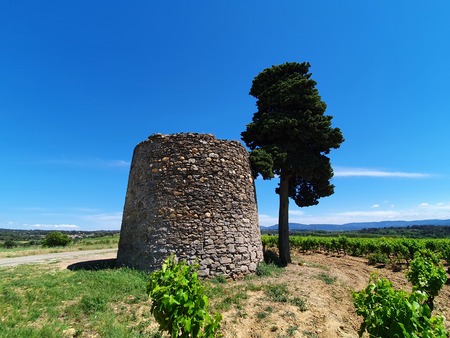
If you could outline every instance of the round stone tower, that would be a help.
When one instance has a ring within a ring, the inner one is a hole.
[[[255,271],[257,265],[263,258],[253,178],[246,149],[237,141],[218,140],[212,135],[185,133],[169,135],[154,134],[136,146],[132,160],[122,222],[117,264],[144,270],[152,270],[160,268],[163,260],[172,252],[180,259],[185,259],[189,262],[197,261],[200,265],[199,275],[205,277],[221,274],[231,277],[238,277]]]

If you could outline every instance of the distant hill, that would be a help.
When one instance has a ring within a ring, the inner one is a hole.
[[[291,231],[315,231],[319,230],[324,231],[349,231],[365,229],[377,228],[400,227],[404,227],[418,225],[450,226],[450,219],[445,220],[426,220],[404,221],[389,221],[371,222],[349,223],[344,224],[340,225],[332,224],[311,224],[289,223],[289,227]],[[266,227],[261,226],[262,231],[278,231],[278,224]]]

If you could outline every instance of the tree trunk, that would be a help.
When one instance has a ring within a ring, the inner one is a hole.
[[[280,262],[282,266],[285,266],[291,262],[289,240],[289,228],[288,217],[289,195],[289,177],[285,177],[284,175],[281,175],[280,179],[279,198],[280,196],[279,215],[279,222],[278,226],[279,230],[278,242]]]

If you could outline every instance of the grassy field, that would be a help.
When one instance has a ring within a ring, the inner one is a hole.
[[[110,269],[95,271],[82,270],[78,271],[61,270],[42,265],[40,266],[20,266],[13,268],[0,270],[0,337],[87,337],[96,334],[102,337],[147,337],[152,335],[149,325],[152,321],[149,310],[148,297],[146,293],[146,273],[125,269]]]
[[[82,270],[74,271],[57,269],[49,265],[30,265],[0,269],[0,338],[21,337],[40,337],[44,338],[63,337],[162,337],[158,331],[156,322],[150,313],[150,303],[146,290],[148,278],[147,273],[129,269],[108,269],[92,271]],[[241,309],[246,299],[248,290],[262,290],[263,286],[256,286],[252,283],[262,277],[252,276],[246,283],[227,288],[225,279],[217,278],[207,283],[207,293],[214,303],[212,311],[217,312],[229,311],[231,309]],[[261,270],[264,276],[281,273],[282,269],[272,265],[264,265],[266,270]],[[267,288],[269,297],[280,297],[280,292],[285,293],[278,284]]]
[[[43,247],[42,245],[20,246],[12,248],[5,248],[0,245],[0,258],[18,257],[21,256],[42,254],[60,252],[70,251],[85,250],[104,249],[111,248],[117,248],[119,240],[119,235],[115,235],[113,236],[96,237],[88,238],[84,238],[79,240],[75,240],[71,242],[68,246],[62,247]]]
[[[294,263],[285,268],[264,264],[258,267],[259,275],[252,275],[238,281],[230,281],[220,276],[211,281],[205,281],[206,291],[210,301],[212,313],[217,312],[223,314],[222,331],[225,338],[276,338],[303,337],[316,338],[337,337],[356,338],[361,319],[356,315],[351,296],[351,290],[362,290],[367,284],[369,275],[375,271],[395,282],[396,288],[406,289],[410,288],[403,271],[396,271],[386,268],[376,268],[367,264],[364,258],[339,255],[293,253]],[[55,264],[41,265],[25,265],[12,268],[0,268],[0,338],[97,337],[113,338],[118,337],[169,337],[159,333],[156,322],[150,312],[151,303],[146,291],[149,275],[145,273],[129,269],[70,270],[62,269]],[[446,285],[436,300],[436,311],[450,319],[450,285]]]

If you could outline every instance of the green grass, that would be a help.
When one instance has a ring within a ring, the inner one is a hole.
[[[120,269],[93,271],[84,271],[55,270],[34,266],[20,266],[12,269],[0,269],[0,337],[40,337],[45,338],[60,337],[64,336],[64,331],[71,330],[78,336],[84,335],[88,336],[97,334],[102,337],[142,337],[150,335],[149,327],[154,321],[150,314],[150,306],[146,289],[147,274],[127,269]]]
[[[307,310],[307,306],[306,301],[304,298],[300,297],[295,297],[290,300],[290,303],[298,307],[300,311],[304,312],[305,311]]]
[[[117,246],[118,244],[119,239],[119,235],[113,235],[115,236],[94,237],[89,237],[76,241],[74,241],[74,245],[77,246],[98,246],[107,245],[105,246],[112,245]]]
[[[269,263],[261,262],[257,267],[256,271],[256,275],[260,277],[267,277],[278,276],[285,270],[281,267],[280,267],[273,263]]]
[[[214,311],[221,312],[227,311],[234,307],[235,309],[240,310],[243,308],[244,300],[248,299],[247,290],[244,286],[239,286],[230,288],[226,288],[221,285],[215,286],[211,286],[206,289],[206,293],[209,298],[216,300],[213,309]]]
[[[324,282],[329,285],[333,284],[336,280],[336,277],[330,276],[329,274],[323,273],[321,273],[317,275],[316,274],[315,278],[320,280]]]
[[[307,263],[303,263],[301,264],[309,267],[311,267],[321,269],[325,271],[328,271],[329,269],[329,267],[324,265],[312,262],[305,262]]]
[[[157,331],[157,324],[150,312],[151,304],[146,289],[149,277],[146,273],[128,269],[78,270],[77,271],[61,270],[50,265],[25,265],[12,268],[0,268],[0,338],[16,338],[29,337],[33,338],[74,337],[119,337],[129,338],[149,337],[162,337]],[[285,270],[269,264],[263,268],[264,273],[249,280],[231,282],[220,276],[204,283],[212,312],[222,312],[232,311],[232,323],[247,317],[246,307],[250,297],[264,297],[260,310],[254,315],[257,320],[262,321],[270,317],[277,307],[295,305],[302,311],[306,310],[306,301],[297,294],[291,292],[286,284],[280,284],[277,278],[266,277],[267,275],[276,277]]]
[[[298,328],[297,326],[290,326],[289,328],[288,326],[287,332],[287,336],[290,337],[294,336],[295,332],[299,329]]]
[[[275,284],[271,285],[267,285],[265,293],[269,298],[271,301],[276,302],[286,303],[287,302],[289,297],[289,293],[288,288],[286,284]]]

